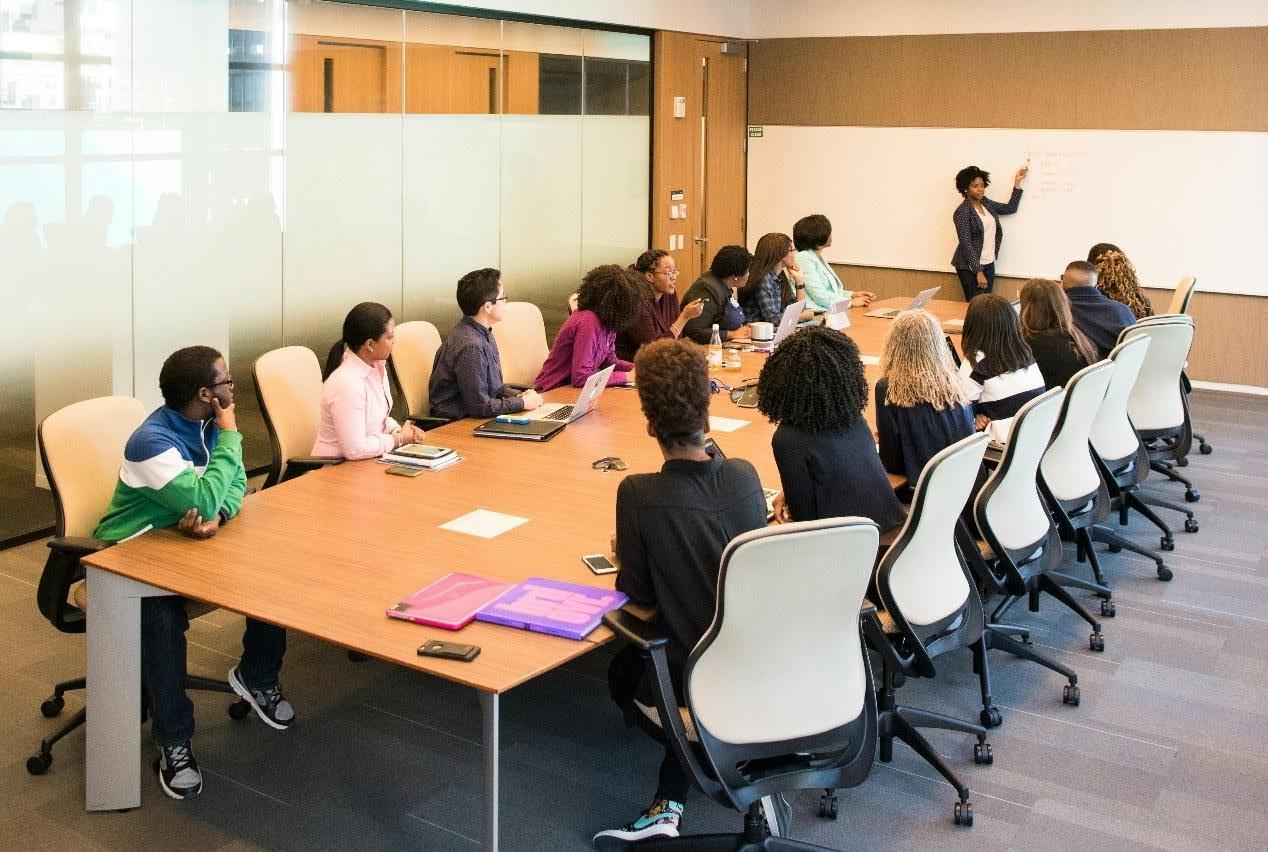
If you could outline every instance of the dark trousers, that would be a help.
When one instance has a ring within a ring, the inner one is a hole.
[[[647,706],[655,706],[654,689],[651,682],[654,677],[651,668],[635,648],[627,645],[613,657],[608,672],[610,693],[615,703],[621,708],[627,725],[633,725],[642,714],[633,706],[636,699]],[[657,729],[651,735],[664,745],[664,755],[659,770],[657,787],[653,800],[665,799],[684,804],[691,785],[689,780],[665,735]]]
[[[977,282],[976,271],[960,268],[955,269],[964,293],[966,302],[971,301],[973,297],[980,294],[993,292],[993,287],[995,276],[995,264],[991,263],[980,267],[987,280],[987,287],[979,289]]]
[[[178,596],[142,598],[141,613],[141,664],[142,686],[148,698],[153,740],[160,746],[177,744],[190,739],[195,731],[193,705],[186,694],[186,631],[189,625],[184,599]],[[243,648],[239,671],[242,679],[249,688],[265,689],[276,684],[286,646],[286,634],[284,629],[248,618],[242,640]]]

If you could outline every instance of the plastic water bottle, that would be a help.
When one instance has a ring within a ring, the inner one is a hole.
[[[711,335],[707,353],[707,362],[710,370],[717,370],[722,368],[724,364],[724,355],[720,332],[718,324],[713,324],[711,330]]]

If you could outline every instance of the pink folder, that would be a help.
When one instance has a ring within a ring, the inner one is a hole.
[[[477,612],[509,589],[511,584],[462,573],[452,572],[425,587],[394,606],[387,609],[387,616],[457,631],[471,621]]]

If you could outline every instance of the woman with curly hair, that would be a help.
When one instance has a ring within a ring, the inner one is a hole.
[[[630,327],[616,335],[616,354],[624,360],[633,360],[640,346],[657,339],[680,337],[687,323],[703,312],[703,306],[699,299],[682,306],[676,291],[676,283],[679,276],[674,257],[663,249],[652,249],[642,253],[630,268],[641,280],[642,303],[638,317]]]
[[[587,273],[578,292],[578,310],[568,318],[558,332],[553,345],[534,383],[537,390],[546,391],[569,384],[579,388],[595,373],[611,365],[616,366],[608,381],[608,385],[619,385],[634,381],[634,364],[618,357],[614,348],[617,334],[634,323],[642,306],[640,282],[632,271],[614,264],[597,266]]]
[[[1097,348],[1074,324],[1069,300],[1059,282],[1046,279],[1030,279],[1020,290],[1020,320],[1024,337],[1031,348],[1047,388],[1063,387],[1075,373],[1097,360]]]
[[[966,301],[970,301],[976,294],[993,292],[995,264],[1002,245],[1003,229],[998,217],[1015,213],[1020,204],[1023,191],[1021,185],[1029,169],[1025,165],[1017,171],[1009,200],[1005,204],[986,197],[986,189],[990,184],[990,173],[975,166],[966,166],[955,175],[955,187],[963,199],[953,212],[953,224],[956,232],[957,244],[951,263],[960,281]]]
[[[758,409],[778,426],[771,441],[784,492],[776,502],[776,515],[782,521],[801,521],[843,516],[863,516],[875,521],[882,532],[901,524],[905,516],[883,468],[863,413],[868,401],[868,386],[857,346],[849,336],[824,327],[810,327],[788,336],[769,358],[760,375],[758,385]]]
[[[657,442],[665,462],[659,472],[629,475],[617,487],[615,551],[619,568],[615,586],[635,603],[652,607],[669,637],[668,656],[675,691],[682,692],[682,666],[711,623],[715,611],[720,558],[731,538],[766,525],[766,508],[759,476],[750,462],[711,455],[704,446],[711,400],[705,350],[690,341],[662,339],[642,346],[636,358],[639,379],[637,391],[650,434]],[[595,836],[630,841],[659,837],[676,837],[690,783],[671,747],[665,745],[656,791],[647,810],[625,827],[601,832]],[[609,669],[610,692],[631,725],[637,713],[632,700],[654,706],[653,676],[638,651],[628,646],[614,656]]]
[[[1141,288],[1136,271],[1121,249],[1112,244],[1098,243],[1089,251],[1088,262],[1096,266],[1096,287],[1107,297],[1127,306],[1138,320],[1154,315],[1153,306]]]
[[[1010,301],[1001,295],[987,293],[970,300],[964,322],[961,339],[964,356],[960,374],[967,395],[973,404],[976,429],[986,432],[996,443],[1006,444],[1013,417],[1027,401],[1042,394],[1046,390],[1043,376],[1023,335],[1019,319]]]
[[[918,309],[900,312],[891,323],[881,359],[882,378],[875,385],[877,440],[881,460],[888,473],[905,476],[913,489],[928,461],[945,448],[975,432],[974,417],[938,321],[926,311]]]

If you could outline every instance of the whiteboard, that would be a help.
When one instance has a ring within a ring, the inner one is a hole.
[[[1017,168],[1030,160],[1030,170],[1019,212],[1001,219],[1005,237],[996,268],[1000,276],[1057,278],[1069,260],[1084,259],[1093,243],[1110,242],[1123,248],[1146,286],[1172,287],[1183,275],[1196,275],[1202,290],[1268,296],[1268,133],[1224,132],[816,127],[766,125],[761,137],[750,138],[748,162],[748,233],[752,243],[765,232],[791,233],[795,220],[812,213],[825,213],[833,223],[833,245],[823,252],[830,262],[948,272],[957,240],[950,216],[962,199],[954,188],[954,174],[965,165],[976,165],[992,173],[989,197],[1006,202]]]

